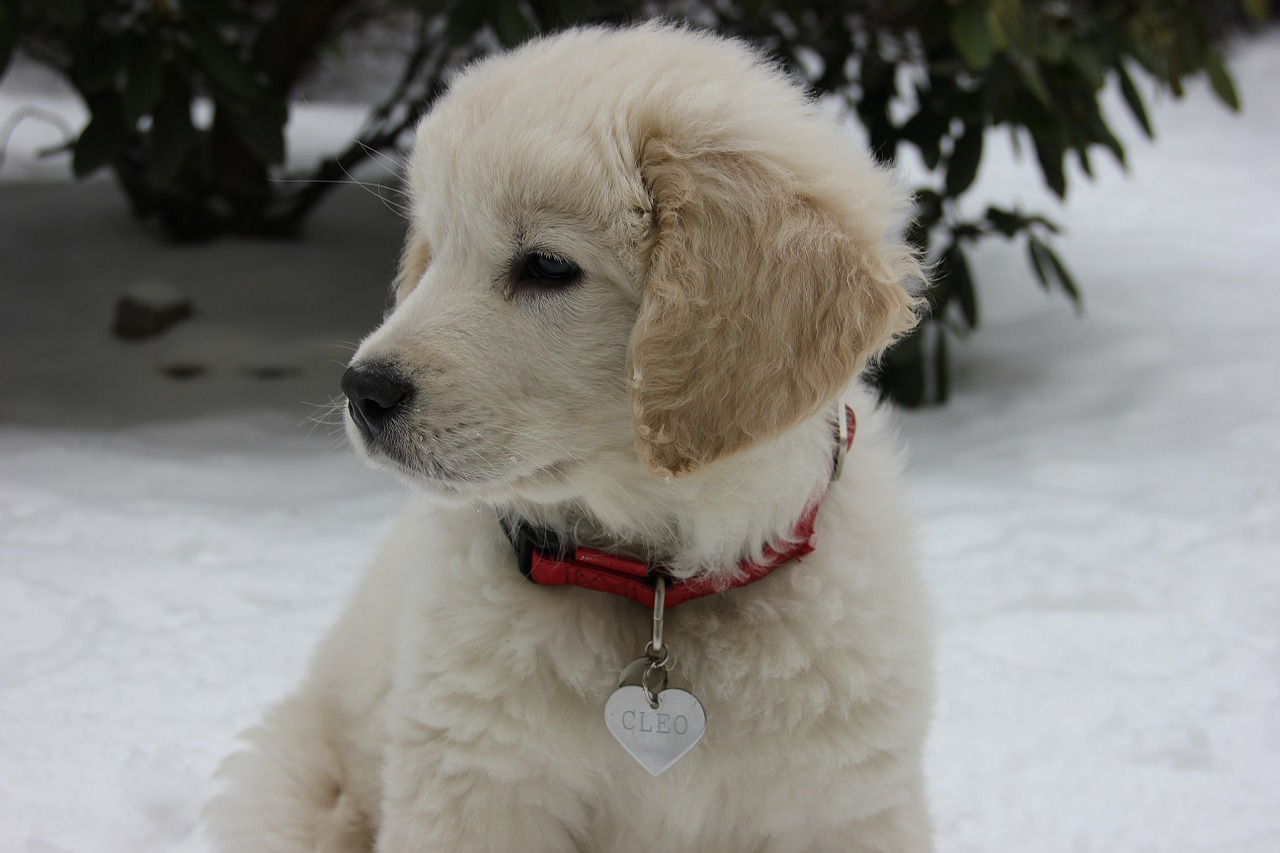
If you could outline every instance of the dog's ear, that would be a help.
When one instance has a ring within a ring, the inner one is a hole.
[[[425,272],[431,257],[430,248],[415,226],[411,225],[401,255],[397,274],[392,289],[395,305],[399,306],[415,288]]]
[[[920,272],[911,251],[886,236],[894,195],[885,177],[863,160],[850,164],[860,171],[834,189],[806,191],[793,172],[756,152],[701,146],[685,148],[667,138],[650,138],[641,146],[640,167],[653,207],[655,233],[649,251],[645,292],[629,350],[629,394],[637,449],[652,472],[678,475],[778,434],[816,412],[896,337],[914,326],[918,302],[905,285]],[[869,191],[864,199],[841,193],[862,184]]]

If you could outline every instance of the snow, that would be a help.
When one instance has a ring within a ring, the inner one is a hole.
[[[1021,246],[994,242],[974,255],[984,326],[954,353],[954,398],[947,407],[901,415],[912,453],[909,482],[922,519],[923,558],[939,616],[939,704],[927,765],[941,851],[1280,850],[1280,396],[1280,286],[1273,207],[1280,176],[1280,33],[1238,43],[1232,59],[1246,110],[1230,117],[1202,86],[1152,108],[1159,141],[1148,145],[1112,103],[1130,149],[1130,175],[1105,167],[1093,185],[1075,177],[1059,248],[1086,291],[1084,316],[1032,287]],[[0,852],[35,853],[207,851],[197,820],[215,765],[263,708],[290,688],[402,498],[395,484],[357,464],[325,414],[351,343],[379,320],[401,233],[395,212],[372,193],[350,187],[323,208],[301,244],[230,243],[172,249],[124,219],[123,202],[110,182],[65,183],[66,159],[32,159],[57,133],[30,121],[16,132],[0,178],[0,680]],[[114,298],[133,284],[157,279],[194,299],[197,315],[153,342],[117,343],[108,334]],[[1007,156],[986,163],[975,199],[1050,207],[1029,163]],[[317,104],[293,110],[310,157],[355,126],[351,109]],[[0,89],[0,121],[31,98],[19,80]],[[75,125],[79,107],[56,93],[40,101]]]

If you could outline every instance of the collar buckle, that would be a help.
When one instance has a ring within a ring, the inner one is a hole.
[[[511,542],[517,558],[517,565],[520,572],[526,579],[534,580],[534,558],[543,554],[562,555],[563,549],[557,536],[549,530],[536,528],[521,520],[513,522],[500,514],[499,522],[507,539]]]

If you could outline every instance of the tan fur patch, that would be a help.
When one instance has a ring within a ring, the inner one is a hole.
[[[805,194],[786,170],[753,153],[718,151],[702,145],[685,154],[678,141],[653,137],[641,149],[641,168],[654,200],[657,228],[640,316],[631,339],[628,374],[637,448],[654,472],[683,474],[760,440],[771,438],[816,412],[868,362],[915,323],[917,302],[904,285],[920,271],[908,249],[882,235],[864,233],[858,221],[841,221],[818,200]]]

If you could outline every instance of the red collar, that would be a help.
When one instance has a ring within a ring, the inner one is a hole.
[[[667,578],[665,605],[668,609],[689,600],[743,586],[764,577],[777,567],[812,552],[814,525],[824,492],[808,504],[781,548],[766,547],[760,561],[744,561],[738,564],[739,571],[729,578],[676,579],[662,565],[564,543],[551,531],[534,528],[525,522],[502,520],[502,527],[515,548],[520,571],[526,578],[540,585],[572,585],[623,596],[649,608],[654,607],[656,578]],[[843,424],[837,424],[832,479],[838,476],[843,455],[852,445],[856,423],[853,411],[845,405]]]

